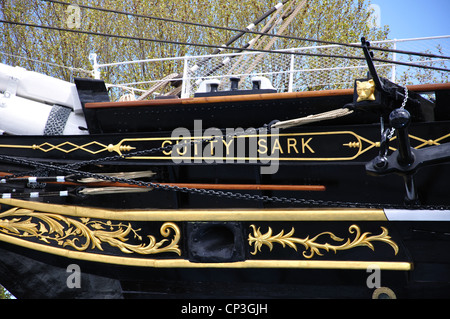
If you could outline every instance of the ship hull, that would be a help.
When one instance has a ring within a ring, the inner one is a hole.
[[[446,252],[450,247],[448,235],[448,212],[417,211],[413,216],[404,211],[373,209],[284,209],[266,210],[249,209],[183,210],[175,212],[163,210],[114,210],[41,203],[10,199],[2,200],[1,227],[2,257],[1,278],[7,288],[19,298],[205,298],[370,298],[377,288],[386,287],[398,298],[425,298],[448,297],[450,272],[450,260]],[[24,278],[38,278],[32,281]]]
[[[245,207],[260,208],[326,206],[346,207],[350,206],[386,208],[404,206],[405,188],[402,178],[394,174],[382,177],[368,175],[365,165],[380,153],[379,125],[321,126],[286,130],[277,133],[245,134],[220,142],[220,149],[211,151],[211,143],[185,146],[176,150],[160,150],[161,147],[174,146],[184,140],[167,132],[155,133],[111,134],[80,136],[2,136],[0,148],[6,158],[0,172],[5,175],[18,173],[27,176],[34,174],[33,169],[48,170],[56,175],[77,176],[78,181],[45,184],[46,190],[71,191],[71,196],[63,198],[45,198],[48,203],[74,204],[84,206],[115,208],[152,208],[171,209],[190,208]],[[422,205],[441,207],[450,206],[450,199],[446,194],[446,178],[450,173],[448,163],[424,167],[414,177]],[[410,130],[411,147],[420,150],[447,142],[450,138],[448,121],[413,124]],[[130,185],[126,179],[103,180],[104,183],[82,183],[78,180],[95,174],[130,172],[131,171],[150,171],[152,176],[142,179],[142,184]],[[94,196],[83,196],[75,191],[81,187],[140,186],[150,191],[143,193],[107,193]],[[38,185],[27,185],[17,181],[0,185],[1,193],[9,193],[13,189],[27,193],[39,191]],[[300,185],[319,186],[323,189],[299,190],[286,188],[244,189],[238,185],[275,185],[296,186]],[[164,185],[175,186],[180,185],[189,187],[189,183],[195,186],[202,184],[204,189],[200,192],[160,187]],[[195,131],[186,131],[192,137],[187,141],[203,141],[209,136]],[[225,188],[227,195],[217,196],[217,188],[210,190],[216,184],[228,186],[235,185],[236,189]],[[290,201],[277,200],[261,201],[257,196],[279,197],[294,199]],[[236,193],[247,193],[255,197],[247,200],[232,195]],[[393,136],[390,146],[391,151],[399,148]],[[270,154],[273,149],[279,153],[275,158]]]
[[[403,175],[413,175],[418,198],[415,202],[407,201],[404,178],[395,174],[372,176],[367,173],[367,166],[376,156],[391,154],[401,148],[398,139],[394,134],[381,144],[379,116],[377,112],[358,111],[339,120],[275,131],[263,126],[280,114],[287,120],[298,115],[310,115],[314,110],[329,111],[352,101],[351,92],[345,91],[332,96],[316,93],[303,99],[292,94],[286,95],[223,97],[125,103],[88,103],[81,97],[90,134],[47,136],[1,136],[0,197],[0,282],[18,298],[369,298],[373,297],[424,298],[449,297],[450,285],[449,232],[450,218],[448,190],[449,165],[443,161]],[[437,95],[436,120],[428,122],[418,108],[414,109],[408,135],[412,148],[419,151],[446,143],[450,138],[447,104],[448,84]],[[228,134],[227,129],[233,130],[227,139],[213,140],[210,136]],[[259,130],[236,130],[235,123],[245,127],[253,126]],[[148,111],[155,115],[152,122],[142,114]],[[173,116],[183,111],[190,116]],[[145,177],[125,178],[131,174]],[[257,111],[259,106],[271,112]],[[246,121],[235,120],[238,114]]]

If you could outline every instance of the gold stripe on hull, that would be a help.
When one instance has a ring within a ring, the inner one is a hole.
[[[413,264],[408,262],[365,261],[341,261],[319,260],[249,260],[237,262],[221,263],[194,263],[184,259],[150,259],[113,256],[74,251],[53,247],[31,242],[5,235],[0,234],[0,240],[5,242],[34,250],[73,259],[94,262],[128,266],[159,268],[225,268],[240,269],[263,268],[280,268],[303,269],[338,269],[365,270],[370,266],[378,266],[381,270],[404,271],[409,271],[413,269]]]
[[[10,205],[20,209],[30,210],[47,214],[56,214],[82,218],[94,218],[110,220],[133,221],[162,221],[166,222],[199,221],[332,221],[387,221],[383,210],[377,209],[244,209],[162,210],[113,210],[66,205],[51,204],[14,199],[0,199],[0,204]],[[128,266],[159,268],[264,268],[319,269],[367,269],[368,266],[377,265],[380,269],[408,271],[412,269],[412,263],[401,261],[359,261],[351,260],[347,261],[325,260],[266,260],[252,259],[236,262],[208,263],[198,263],[179,258],[167,259],[141,258],[122,256],[116,256],[99,253],[92,253],[84,251],[67,249],[60,247],[43,244],[26,240],[6,234],[0,234],[0,241],[41,252],[78,260]]]
[[[0,199],[0,203],[17,207],[58,214],[75,217],[95,218],[113,220],[142,221],[171,221],[175,222],[180,221],[387,221],[386,215],[382,209],[366,209],[340,208],[318,209],[314,208],[296,209],[195,209],[165,210],[151,209],[143,210],[139,209],[133,210],[116,210],[76,206],[51,204],[14,199]]]

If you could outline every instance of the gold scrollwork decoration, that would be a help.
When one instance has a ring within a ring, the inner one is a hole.
[[[262,234],[259,227],[257,229],[255,225],[249,225],[253,230],[253,234],[250,234],[248,239],[250,246],[254,245],[254,251],[250,254],[255,255],[260,252],[263,245],[268,246],[271,252],[273,247],[273,243],[277,243],[285,247],[287,246],[297,251],[297,244],[302,244],[305,248],[303,255],[305,258],[310,259],[316,255],[323,256],[325,252],[334,251],[335,253],[340,250],[348,250],[356,247],[365,246],[373,250],[375,250],[372,242],[376,241],[388,243],[394,250],[396,256],[400,248],[397,245],[388,234],[388,230],[384,227],[381,227],[382,232],[378,235],[373,235],[369,232],[361,233],[360,227],[356,225],[350,225],[349,230],[350,234],[355,234],[355,237],[352,241],[349,237],[346,242],[340,245],[332,244],[327,242],[323,243],[318,242],[319,238],[327,235],[335,242],[341,242],[345,240],[337,236],[330,232],[323,232],[312,238],[307,237],[302,239],[293,237],[295,229],[293,227],[290,232],[284,235],[284,229],[276,235],[272,235],[272,230],[269,226],[267,233]]]
[[[79,221],[75,219],[52,213],[37,212],[33,210],[21,208],[12,208],[0,214],[0,232],[9,235],[22,238],[36,238],[41,241],[48,244],[53,242],[62,247],[70,246],[79,251],[84,251],[97,249],[103,251],[102,245],[106,243],[113,247],[118,248],[121,252],[129,254],[134,253],[145,255],[169,252],[175,253],[181,256],[181,251],[178,245],[181,236],[179,227],[175,223],[167,222],[161,226],[160,232],[163,237],[169,237],[173,231],[174,236],[169,244],[169,239],[164,239],[157,241],[153,235],[148,235],[148,243],[144,242],[142,237],[137,233],[142,229],[134,229],[131,224],[115,223],[108,221],[92,220],[86,217],[82,217]],[[130,239],[129,234],[142,243],[136,244],[125,243]]]

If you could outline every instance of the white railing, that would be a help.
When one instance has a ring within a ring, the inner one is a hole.
[[[327,55],[354,56],[362,57],[362,50],[358,48],[345,47],[337,45],[327,45],[323,46],[312,46],[278,51],[298,53],[294,54],[248,52],[212,55],[190,56],[156,59],[150,59],[99,64],[94,53],[90,57],[96,79],[100,78],[101,70],[110,67],[124,67],[135,64],[147,64],[155,66],[164,62],[170,62],[171,68],[170,73],[178,73],[178,77],[170,80],[182,80],[181,97],[187,97],[192,96],[198,88],[201,81],[208,79],[218,79],[222,81],[221,88],[226,90],[229,85],[228,77],[233,76],[241,77],[241,88],[247,88],[251,86],[250,78],[254,76],[264,76],[269,78],[276,89],[280,92],[319,89],[348,88],[352,87],[355,78],[365,77],[367,73],[367,66],[365,60],[324,57],[316,57],[305,55],[311,53]],[[448,72],[421,69],[390,63],[376,62],[376,67],[379,74],[401,84],[416,84],[421,82],[448,82]],[[450,35],[446,36],[378,41],[373,41],[371,45],[385,48],[408,51],[430,53],[442,56],[450,56]],[[378,58],[395,61],[412,63],[449,69],[450,60],[374,51]],[[116,82],[109,85],[139,93],[143,92],[163,80],[148,80],[131,82],[127,81],[121,82],[120,75]]]

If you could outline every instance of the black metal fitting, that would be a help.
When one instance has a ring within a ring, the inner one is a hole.
[[[238,77],[230,77],[230,81],[231,85],[230,90],[233,91],[237,91],[238,89],[239,84],[240,80],[240,78]]]
[[[408,128],[411,122],[411,115],[407,110],[403,108],[399,108],[392,111],[389,117],[390,123],[392,127],[396,129],[398,142],[399,146],[399,154],[397,159],[399,164],[403,166],[407,166],[411,165],[414,161],[414,156],[411,150],[410,142],[408,132]]]
[[[189,261],[194,262],[210,263],[225,262],[233,262],[245,260],[245,241],[243,225],[241,222],[188,222],[186,226],[188,257]]]

